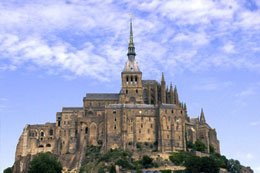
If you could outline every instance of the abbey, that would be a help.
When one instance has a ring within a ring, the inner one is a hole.
[[[207,124],[203,110],[198,118],[190,118],[187,114],[186,104],[183,104],[179,99],[177,89],[171,85],[168,90],[163,73],[160,82],[153,80],[146,80],[142,79],[142,72],[139,67],[136,58],[135,48],[133,39],[132,20],[130,23],[130,36],[127,56],[128,58],[121,73],[121,89],[119,93],[87,93],[83,100],[83,107],[64,107],[61,112],[56,112],[56,123],[47,123],[43,125],[28,125],[25,127],[17,145],[14,168],[14,172],[26,172],[28,168],[28,164],[32,156],[40,152],[51,152],[57,155],[61,161],[64,168],[71,172],[77,172],[85,156],[84,152],[87,147],[92,145],[97,146],[101,146],[104,152],[112,148],[120,148],[130,150],[138,154],[142,147],[142,153],[150,153],[163,154],[175,151],[187,151],[187,142],[193,143],[197,140],[201,140],[207,147],[207,153],[211,147],[218,153],[220,152],[216,131]]]

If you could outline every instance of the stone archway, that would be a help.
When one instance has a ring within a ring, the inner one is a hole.
[[[97,127],[96,123],[91,123],[89,130],[89,139],[90,145],[95,145],[93,146],[97,145]]]

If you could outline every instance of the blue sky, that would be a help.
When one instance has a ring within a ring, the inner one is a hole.
[[[82,98],[88,92],[120,92],[120,74],[126,60],[127,46],[129,34],[129,13],[133,13],[134,38],[137,54],[136,58],[143,73],[143,78],[160,80],[161,72],[164,72],[168,84],[172,83],[178,87],[180,99],[187,103],[188,112],[191,117],[197,117],[203,106],[207,122],[216,129],[221,145],[221,152],[229,158],[234,158],[240,160],[242,164],[252,166],[256,173],[260,173],[260,152],[259,148],[260,138],[260,100],[260,1],[254,0],[181,0],[166,1],[146,0],[142,1],[124,0],[119,1],[107,0],[96,0],[82,1],[78,0],[32,1],[0,0],[0,7],[0,171],[13,164],[16,144],[26,124],[38,124],[55,121],[55,113],[61,110],[63,106],[82,106]]]

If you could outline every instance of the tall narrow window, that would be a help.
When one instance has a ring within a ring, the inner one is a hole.
[[[89,133],[88,132],[88,127],[86,127],[85,130],[85,134]]]
[[[126,94],[128,94],[128,90],[126,88]]]
[[[52,136],[54,132],[53,129],[50,129],[49,131],[49,135]]]

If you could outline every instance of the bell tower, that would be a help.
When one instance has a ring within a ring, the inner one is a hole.
[[[120,94],[120,102],[123,103],[133,103],[142,104],[143,102],[143,97],[142,78],[142,72],[141,72],[135,59],[136,54],[135,52],[135,48],[133,38],[132,19],[130,19],[130,35],[128,47],[128,54],[127,52],[128,59],[122,72],[121,71],[121,76],[122,86]]]

